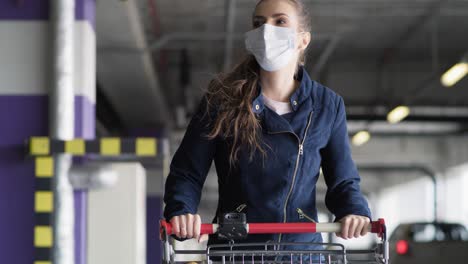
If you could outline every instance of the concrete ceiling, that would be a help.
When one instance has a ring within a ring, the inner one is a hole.
[[[441,86],[439,82],[440,73],[459,60],[468,49],[468,1],[454,0],[439,1],[429,0],[396,1],[384,0],[308,0],[304,1],[312,14],[313,32],[314,39],[309,50],[307,67],[313,78],[318,79],[342,95],[349,105],[368,105],[383,104],[390,105],[402,103],[413,105],[459,106],[468,105],[468,89],[462,89],[468,86],[468,80],[461,81],[455,88],[449,91]],[[225,39],[223,35],[226,29],[226,1],[212,0],[154,0],[140,2],[140,11],[149,13],[147,6],[150,1],[157,11],[153,16],[146,16],[145,24],[149,42],[154,44],[163,36],[167,36],[175,33],[192,32],[192,36],[183,37],[167,42],[156,55],[165,62],[158,64],[158,70],[168,73],[161,81],[174,93],[167,93],[169,102],[177,102],[178,75],[181,59],[181,50],[188,49],[193,82],[190,91],[199,97],[210,78],[222,69],[225,52]],[[251,14],[256,1],[248,0],[234,0],[233,62],[244,54],[243,33],[251,28]],[[319,76],[313,71],[327,50],[331,51]],[[206,34],[211,34],[212,38],[205,38]]]
[[[148,126],[153,127],[166,123],[170,123],[171,119],[168,119],[169,111],[160,86],[157,73],[154,68],[153,60],[151,53],[147,52],[147,43],[139,10],[135,1],[96,1],[97,59],[97,78],[99,86],[112,105],[116,113],[120,118],[126,128],[139,128]]]
[[[332,36],[336,34],[344,34],[336,53],[346,57],[358,55],[363,56],[378,55],[386,48],[395,44],[401,35],[416,24],[418,28],[411,36],[409,43],[403,43],[401,47],[412,53],[422,52],[420,48],[427,45],[428,39],[423,38],[432,25],[433,18],[437,18],[438,29],[441,40],[440,46],[441,52],[452,53],[457,49],[466,50],[468,41],[465,37],[460,37],[466,30],[468,23],[465,19],[468,15],[468,2],[463,0],[449,0],[443,1],[435,0],[399,0],[395,1],[385,0],[306,0],[305,3],[311,14],[314,35]],[[194,31],[195,32],[224,32],[226,15],[225,6],[226,1],[214,0],[154,0],[159,15],[157,18],[160,24],[161,33]],[[251,28],[251,17],[256,1],[248,0],[235,0],[234,8],[235,12],[235,33],[241,34]],[[223,45],[209,45],[211,52],[223,53]],[[239,39],[235,46],[243,50],[242,39]],[[207,49],[206,45],[200,48]],[[319,45],[324,43],[314,43]]]
[[[442,88],[438,80],[440,73],[459,60],[468,49],[468,0],[396,0],[304,0],[312,15],[314,40],[309,51],[307,68],[311,75],[342,95],[349,106],[392,106],[398,104],[445,107],[459,107],[468,105],[468,77],[451,89]],[[97,1],[98,80],[126,126],[144,126],[172,122],[175,115],[176,104],[189,103],[189,110],[195,104],[213,75],[222,70],[225,57],[226,5],[227,1],[211,0],[129,0],[125,1]],[[250,17],[256,1],[248,0],[234,0],[232,63],[244,54],[243,33],[250,29]],[[181,63],[184,58],[182,50],[186,51],[191,78],[189,84],[182,88],[180,79]],[[316,73],[318,63],[322,65],[320,74]],[[188,100],[180,99],[184,91]]]

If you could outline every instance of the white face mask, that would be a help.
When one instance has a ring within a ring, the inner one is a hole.
[[[286,27],[279,27],[270,25],[265,23],[260,27],[246,33],[245,40],[246,49],[254,55],[257,61],[264,70],[269,71],[276,71],[286,66],[295,56],[296,33],[294,29]]]

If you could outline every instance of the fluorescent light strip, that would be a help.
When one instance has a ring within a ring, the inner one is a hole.
[[[454,85],[461,80],[464,76],[468,74],[468,62],[461,62],[456,64],[443,74],[441,78],[441,82],[444,86],[449,87],[453,86]]]
[[[409,107],[405,106],[398,106],[388,113],[387,117],[387,121],[392,124],[398,123],[399,122],[406,118],[410,113],[410,111]]]
[[[357,133],[353,136],[352,141],[353,145],[358,146],[360,146],[366,143],[370,140],[371,136],[369,132],[364,130]]]

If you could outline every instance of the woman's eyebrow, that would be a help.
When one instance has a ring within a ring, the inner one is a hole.
[[[276,18],[274,17],[284,16],[289,17],[287,14],[283,13],[275,13],[277,14],[273,14],[272,17],[273,17]]]
[[[272,17],[274,18],[282,16],[290,17],[287,14],[283,13],[276,13],[271,16]],[[256,15],[258,16],[254,16],[254,19],[265,19],[265,16],[264,16]]]

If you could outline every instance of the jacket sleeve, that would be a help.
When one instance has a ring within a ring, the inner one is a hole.
[[[352,160],[347,128],[345,106],[342,98],[338,96],[336,107],[336,117],[331,132],[329,140],[325,148],[321,150],[322,156],[322,168],[327,186],[327,191],[325,199],[326,206],[336,217],[335,221],[340,219],[347,215],[351,214],[365,216],[371,218],[371,214],[366,200],[360,190],[360,178],[356,166]]]
[[[170,171],[165,184],[164,201],[166,205],[164,211],[164,216],[168,221],[174,216],[180,215],[188,213],[195,214],[200,201],[202,188],[211,165],[216,147],[215,139],[210,140],[207,135],[210,131],[210,127],[211,115],[206,113],[206,98],[204,97],[198,107],[198,109],[192,118],[188,126],[182,141],[180,145],[175,153],[170,165]]]

